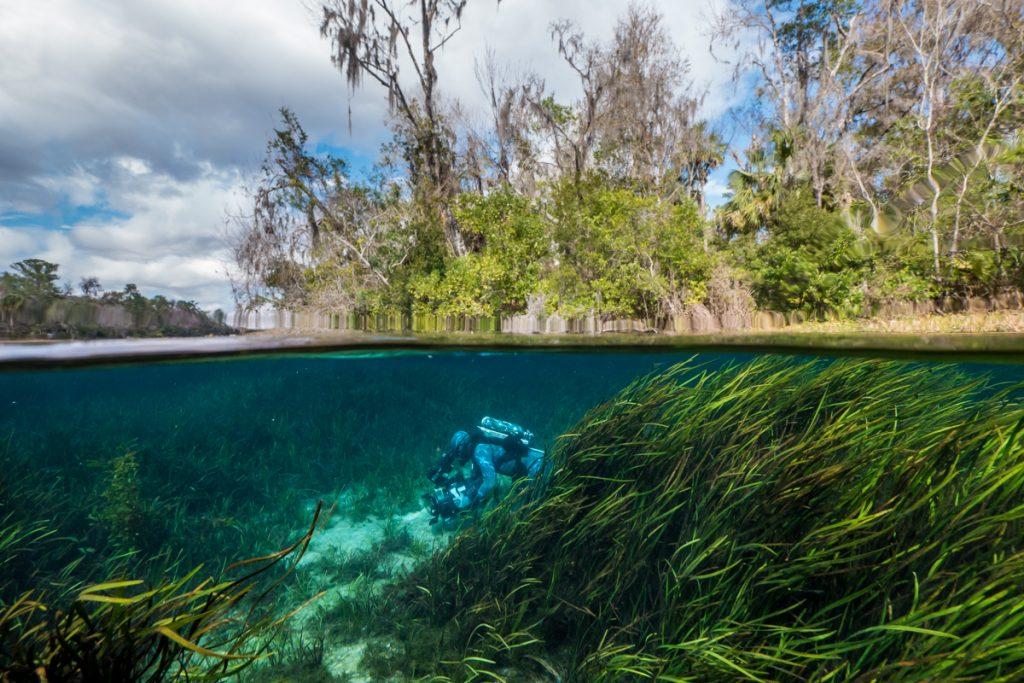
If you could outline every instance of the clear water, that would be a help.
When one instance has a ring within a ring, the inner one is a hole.
[[[15,583],[19,589],[80,555],[85,558],[78,570],[82,579],[96,579],[107,568],[101,560],[124,551],[134,551],[131,563],[144,563],[157,554],[156,573],[174,558],[181,566],[229,562],[280,546],[307,522],[311,502],[322,498],[329,504],[347,492],[341,506],[361,505],[367,511],[415,509],[428,483],[424,475],[453,431],[472,427],[486,414],[526,424],[546,448],[583,413],[636,378],[684,359],[681,354],[432,352],[284,354],[250,359],[135,364],[75,369],[0,373],[0,453],[3,459],[2,506],[22,518],[48,520],[66,542],[49,544],[42,555],[23,554],[12,568],[31,573]],[[107,511],[122,493],[114,471],[116,460],[131,452],[137,471],[131,482],[140,509],[133,533],[122,539]],[[708,363],[727,362],[727,356],[708,356]]]
[[[227,563],[282,547],[307,525],[316,500],[338,507],[310,553],[320,589],[353,578],[337,568],[376,542],[388,523],[408,521],[421,554],[444,543],[444,536],[426,525],[419,496],[430,487],[424,475],[453,431],[473,427],[484,414],[517,422],[536,432],[538,445],[548,448],[588,410],[639,377],[695,356],[688,353],[438,351],[289,354],[245,359],[133,364],[73,369],[0,372],[0,519],[27,524],[43,522],[54,532],[47,540],[1,558],[4,575],[0,590],[5,601],[23,590],[106,578],[112,573],[154,578],[201,564],[213,574]],[[969,375],[988,374],[998,383],[1024,382],[1024,365],[955,363]],[[694,359],[710,369],[751,359],[748,354],[704,353]],[[406,567],[396,562],[372,575],[379,579]],[[414,563],[417,553],[396,549],[395,557]]]

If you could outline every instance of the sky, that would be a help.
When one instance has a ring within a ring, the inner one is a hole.
[[[19,259],[35,257],[59,263],[64,280],[76,285],[82,277],[96,276],[108,290],[133,282],[146,294],[196,300],[202,308],[231,310],[229,217],[242,212],[245,185],[254,178],[282,105],[295,111],[316,147],[340,154],[355,168],[370,166],[386,136],[387,103],[383,91],[371,85],[352,93],[330,61],[330,44],[318,36],[318,4],[307,0],[0,0],[0,271]],[[571,100],[576,93],[572,72],[559,60],[548,26],[562,17],[575,21],[588,36],[606,41],[628,3],[615,0],[502,0],[469,0],[459,33],[446,47],[437,65],[444,97],[458,99],[470,113],[484,105],[473,69],[489,47],[501,62],[541,73],[558,99]],[[652,0],[691,67],[691,79],[708,90],[704,114],[715,122],[739,96],[730,79],[732,67],[711,56],[706,26],[711,12],[724,9],[729,0]],[[724,174],[718,172],[707,190],[712,203],[722,196]]]

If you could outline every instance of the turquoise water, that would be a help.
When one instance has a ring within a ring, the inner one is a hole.
[[[80,557],[78,576],[93,579],[109,569],[102,560],[129,551],[132,563],[154,562],[156,572],[173,560],[183,565],[232,561],[282,545],[305,522],[311,501],[360,488],[359,505],[411,509],[429,485],[424,475],[453,431],[471,428],[486,414],[528,425],[541,447],[548,447],[590,407],[609,397],[637,377],[688,357],[679,354],[561,353],[507,353],[439,351],[284,355],[251,359],[139,364],[54,371],[29,371],[0,373],[0,444],[4,475],[1,505],[20,519],[47,519],[68,542],[49,542],[42,551],[22,553],[11,568],[18,589]],[[129,453],[136,466],[129,497],[137,510],[122,510],[119,517],[107,514],[126,483],[115,476],[116,463]],[[707,356],[710,364],[726,362],[731,356]],[[130,534],[113,527],[119,524],[131,527]]]
[[[153,580],[202,564],[212,574],[233,561],[281,548],[307,525],[315,502],[322,499],[346,525],[338,534],[369,533],[367,543],[379,543],[362,521],[404,519],[421,509],[420,497],[429,487],[425,474],[454,430],[472,428],[484,414],[516,422],[534,431],[539,447],[548,448],[590,408],[609,398],[633,380],[694,356],[688,353],[438,351],[292,354],[244,359],[132,364],[104,367],[0,373],[0,519],[9,525],[45,526],[50,536],[3,549],[0,595],[5,601],[27,589],[56,588],[128,574]],[[961,370],[1007,383],[1024,382],[1024,365],[959,364]],[[704,353],[694,360],[710,369],[751,359],[749,354]],[[431,545],[426,526],[417,521],[421,542]],[[360,545],[355,541],[344,546],[349,560]],[[321,561],[332,549],[317,547]]]

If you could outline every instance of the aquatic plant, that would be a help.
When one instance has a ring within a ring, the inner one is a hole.
[[[273,635],[300,607],[283,616],[261,610],[261,604],[297,564],[312,537],[320,510],[317,506],[311,526],[302,538],[280,551],[231,565],[242,574],[228,580],[198,579],[200,567],[180,578],[166,580],[148,591],[141,580],[115,580],[83,588],[65,610],[28,591],[10,604],[0,605],[0,680],[137,682],[172,678],[214,680],[236,674],[266,654]],[[286,572],[267,583],[259,580],[282,562]]]
[[[243,680],[250,680],[262,683],[339,683],[325,667],[326,629],[323,618],[323,612],[319,612],[311,621],[311,627],[305,627],[298,631],[285,633],[276,645],[272,661],[266,666],[259,668],[252,668],[246,671]]]
[[[796,362],[762,359],[713,373],[686,364],[636,382],[614,399],[592,410],[553,451],[554,469],[545,487],[524,485],[394,591],[397,630],[433,632],[433,670],[446,679],[514,679],[525,670],[556,672],[565,680],[1020,680],[1024,670],[1024,409],[1014,397],[942,366],[875,361]]]
[[[128,449],[102,466],[109,471],[98,496],[94,517],[106,527],[110,541],[117,550],[131,552],[142,547],[150,549],[158,543],[159,526],[155,517],[156,511],[152,501],[145,499],[140,488],[139,467],[136,450]]]

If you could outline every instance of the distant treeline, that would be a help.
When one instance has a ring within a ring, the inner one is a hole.
[[[159,295],[149,298],[141,294],[135,284],[127,284],[123,290],[105,291],[95,277],[82,278],[79,287],[81,295],[74,295],[70,284],[59,284],[58,265],[39,259],[28,259],[12,264],[10,271],[0,274],[0,337],[31,338],[80,338],[146,336],[190,336],[231,333],[232,329],[225,324],[225,313],[219,309],[210,315],[199,309],[195,301],[171,300]]]
[[[551,25],[553,50],[578,77],[579,98],[558,100],[541,74],[516,71],[487,54],[477,65],[478,79],[490,108],[474,118],[459,103],[438,94],[448,85],[434,58],[456,33],[466,1],[415,0],[415,21],[402,0],[377,0],[382,11],[367,13],[367,2],[325,0],[321,33],[333,45],[333,60],[352,87],[382,87],[391,105],[391,135],[375,173],[354,179],[341,158],[314,152],[297,117],[286,109],[268,147],[262,174],[252,185],[250,210],[238,220],[235,253],[243,277],[237,288],[244,307],[272,303],[285,308],[343,309],[365,314],[507,315],[526,312],[649,318],[677,314],[699,304],[718,314],[758,309],[815,316],[860,316],[892,303],[1005,295],[1024,286],[1024,116],[1024,20],[1021,3],[900,0],[738,0],[710,22],[714,52],[733,44],[738,88],[753,84],[750,98],[715,124],[699,118],[703,96],[658,12],[642,4],[629,7],[606,42],[593,41],[568,21]],[[729,159],[733,165],[724,204],[709,212],[704,198],[710,174]]]

